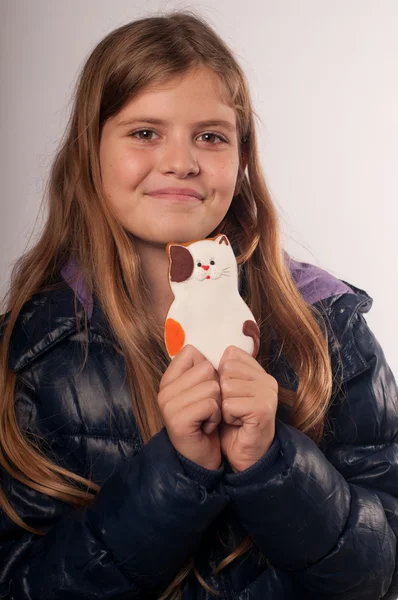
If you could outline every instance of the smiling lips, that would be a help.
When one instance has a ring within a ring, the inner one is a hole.
[[[160,196],[162,197],[167,195],[172,196],[193,197],[199,200],[203,200],[204,196],[199,192],[191,188],[184,188],[169,187],[165,188],[161,188],[148,193],[149,195],[156,196]]]

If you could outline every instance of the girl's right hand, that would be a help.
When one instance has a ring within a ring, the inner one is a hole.
[[[177,451],[183,456],[205,468],[213,470],[221,466],[222,459],[218,426],[221,420],[221,394],[218,375],[212,364],[193,345],[186,345],[173,359],[164,373],[159,386],[158,403],[170,440]]]

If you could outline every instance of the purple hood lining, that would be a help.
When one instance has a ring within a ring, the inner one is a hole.
[[[298,289],[307,303],[312,304],[332,296],[348,293],[356,294],[351,288],[340,280],[321,268],[311,264],[294,260],[285,251],[285,257],[293,278],[296,284]],[[88,313],[88,318],[91,318],[93,307],[93,299],[87,292],[86,288],[82,279],[74,281],[76,276],[77,268],[76,260],[70,259],[64,266],[61,271],[61,275],[74,291]]]

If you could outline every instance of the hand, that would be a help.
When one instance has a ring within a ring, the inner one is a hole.
[[[263,369],[256,359],[243,350],[235,346],[230,346],[225,350],[220,362],[218,372],[220,384],[222,401],[221,407],[222,419],[220,426],[220,433],[221,451],[230,464],[234,472],[242,471],[250,467],[263,456],[271,445],[275,434],[275,417],[278,404],[278,382]]]
[[[218,426],[221,420],[221,396],[217,371],[201,352],[191,345],[186,345],[175,357],[168,366],[161,380],[157,400],[171,442],[177,451],[182,455],[205,468],[213,470],[220,467],[222,460]]]

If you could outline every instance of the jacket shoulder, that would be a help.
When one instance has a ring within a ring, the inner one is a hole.
[[[362,339],[375,338],[364,319],[363,314],[369,312],[373,304],[373,298],[364,290],[350,282],[340,279],[321,267],[305,262],[301,262],[293,258],[284,250],[285,263],[298,290],[305,302],[314,308],[312,313],[327,337],[329,355],[333,373],[334,390],[338,390],[339,385],[366,371],[371,368],[372,356],[368,356],[357,342],[358,329],[357,325],[360,320],[362,324]],[[298,378],[283,353],[275,337],[272,341],[271,355],[278,357],[269,367],[276,378],[284,387],[297,391],[298,383]],[[241,266],[241,294],[245,291],[244,267]]]
[[[341,280],[322,268],[309,263],[296,261],[286,254],[286,261],[294,281],[303,299],[314,308],[313,315],[318,322],[327,337],[330,360],[334,376],[334,393],[339,389],[339,385],[350,380],[370,368],[370,361],[356,341],[357,322],[372,306],[373,300],[366,291],[345,280]],[[297,390],[298,379],[290,365],[282,355],[273,367],[273,373],[281,384],[290,389]],[[279,354],[277,344],[273,339],[273,354]],[[368,326],[366,331],[370,333]]]
[[[373,304],[373,300],[366,291],[344,280],[339,279],[326,270],[310,263],[297,261],[293,259],[285,253],[287,265],[298,289],[306,302],[313,305],[322,302],[322,305],[329,313],[333,311],[337,302],[343,297],[343,303],[355,306],[361,309],[362,312],[368,312]]]
[[[34,360],[50,349],[62,340],[76,332],[79,327],[84,325],[85,317],[85,308],[70,286],[66,284],[60,289],[47,291],[36,294],[24,304],[18,316],[11,335],[8,360],[8,365],[11,370],[18,372],[25,368]],[[0,330],[0,342],[9,319],[10,312],[4,315]]]

